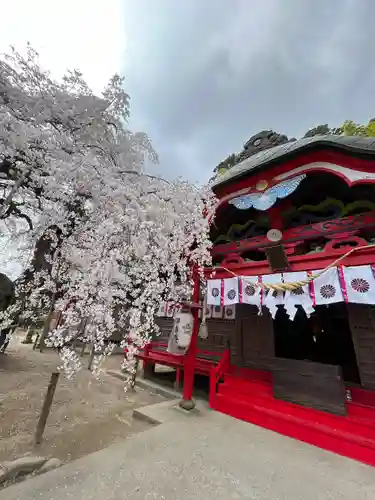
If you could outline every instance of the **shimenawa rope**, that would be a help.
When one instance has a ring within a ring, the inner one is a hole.
[[[310,275],[306,280],[304,280],[287,283],[272,284],[258,283],[253,282],[246,278],[246,276],[241,276],[241,277],[246,283],[255,287],[259,287],[265,290],[274,290],[278,292],[291,291],[309,284],[311,282],[321,276],[330,269],[337,266],[340,262],[349,256],[353,253],[357,251],[369,248],[375,248],[375,244],[368,244],[370,245],[359,246],[353,248],[337,259],[321,271],[318,273]],[[223,266],[215,266],[213,273],[218,269],[222,269],[226,271],[235,277],[240,277],[237,274]]]

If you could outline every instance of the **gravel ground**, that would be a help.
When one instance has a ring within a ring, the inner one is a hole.
[[[69,380],[61,373],[49,418],[46,426],[42,444],[34,448],[33,441],[36,426],[51,373],[55,370],[59,363],[59,356],[50,349],[42,353],[32,350],[32,345],[22,345],[23,334],[16,334],[12,340],[5,354],[0,354],[0,462],[17,458],[29,454],[56,457],[63,461],[70,461],[103,448],[116,441],[149,428],[148,424],[132,419],[132,409],[163,401],[162,397],[137,388],[136,392],[124,393],[124,387],[121,381],[104,374],[101,381],[96,380],[87,369],[83,369],[74,380]],[[104,369],[120,369],[122,355],[113,355],[105,362]]]

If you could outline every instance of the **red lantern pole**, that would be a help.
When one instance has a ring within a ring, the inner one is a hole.
[[[195,403],[193,400],[194,377],[197,353],[197,343],[199,328],[199,315],[200,283],[199,274],[196,268],[193,272],[194,289],[193,287],[193,303],[190,307],[194,319],[191,339],[189,347],[184,359],[184,376],[183,397],[179,403],[182,408],[186,410],[191,410],[195,407]]]

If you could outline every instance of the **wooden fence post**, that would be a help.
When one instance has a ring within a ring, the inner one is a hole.
[[[47,390],[42,409],[37,426],[35,436],[35,444],[40,444],[42,440],[43,434],[45,427],[50,411],[57,384],[59,378],[60,372],[52,372],[50,380]]]

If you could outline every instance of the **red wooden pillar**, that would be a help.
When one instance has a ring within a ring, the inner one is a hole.
[[[290,204],[289,200],[282,200],[284,201],[280,203],[276,209],[276,207],[272,207],[267,211],[269,219],[269,228],[272,229],[277,229],[281,231],[283,230],[283,221],[281,212],[289,208],[291,204]]]
[[[199,276],[197,271],[194,271],[193,305],[191,306],[191,310],[194,320],[193,325],[193,329],[190,344],[187,352],[184,358],[184,377],[183,396],[179,404],[184,410],[191,410],[195,407],[195,403],[193,400],[194,376],[197,353],[197,343],[199,328],[199,312],[200,284]]]

